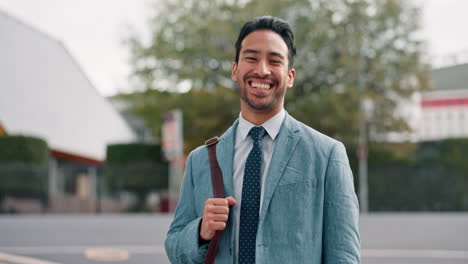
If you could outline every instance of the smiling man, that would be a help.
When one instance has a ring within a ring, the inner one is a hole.
[[[208,244],[218,230],[223,230],[215,263],[360,263],[360,242],[358,230],[358,203],[354,190],[352,174],[343,144],[320,133],[291,117],[283,108],[286,90],[293,87],[296,72],[293,65],[296,52],[293,33],[288,23],[278,18],[266,16],[254,18],[242,27],[235,45],[236,57],[233,63],[231,77],[237,85],[240,98],[241,113],[230,129],[221,136],[217,148],[217,159],[222,171],[226,198],[213,198],[207,146],[202,146],[192,151],[188,158],[180,200],[165,243],[167,253],[171,263],[202,263],[206,255]]]

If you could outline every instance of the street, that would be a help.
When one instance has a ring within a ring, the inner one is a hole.
[[[120,215],[0,215],[0,264],[76,264],[108,262],[112,263],[139,264],[169,263],[165,254],[163,243],[172,215],[156,214],[124,214]],[[377,213],[361,216],[360,223],[362,246],[362,263],[369,264],[406,263],[410,264],[427,263],[468,263],[468,213]]]

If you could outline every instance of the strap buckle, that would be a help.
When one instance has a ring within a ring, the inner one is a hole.
[[[215,137],[209,139],[205,141],[205,145],[208,147],[217,143],[218,143],[219,139],[216,135]]]

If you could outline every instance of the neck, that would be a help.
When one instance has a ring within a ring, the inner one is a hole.
[[[258,110],[250,109],[243,109],[246,108],[241,106],[241,113],[243,118],[248,121],[257,126],[262,124],[274,116],[278,113],[284,108],[282,107],[281,107],[277,109],[263,110],[264,111]]]

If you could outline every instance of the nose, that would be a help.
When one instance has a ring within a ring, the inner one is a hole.
[[[260,60],[257,64],[255,68],[255,72],[260,76],[267,76],[271,74],[271,72],[267,61],[265,60]]]

